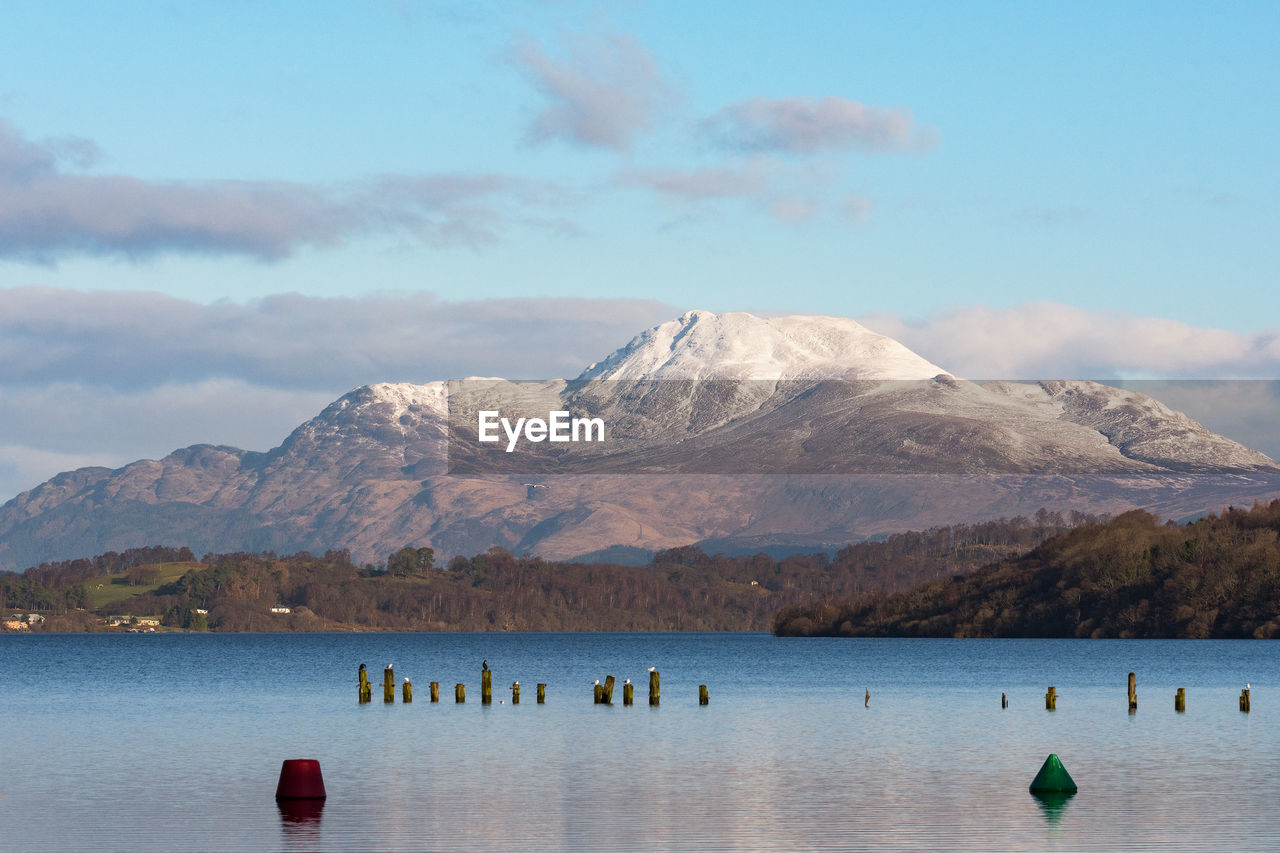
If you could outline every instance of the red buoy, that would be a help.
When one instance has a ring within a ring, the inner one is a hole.
[[[276,793],[276,799],[327,799],[319,761],[314,759],[291,759],[283,761]]]

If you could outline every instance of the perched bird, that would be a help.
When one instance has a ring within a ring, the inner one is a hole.
[[[1246,690],[1250,690],[1251,689],[1251,685],[1248,683],[1246,683]]]
[[[482,671],[489,671],[489,668],[487,663],[487,659],[485,659],[482,663]]]
[[[650,666],[647,671],[650,672],[654,672],[656,671],[656,667]]]
[[[513,683],[513,686],[519,686],[519,682],[518,680]]]
[[[629,678],[624,680],[624,685],[630,685],[631,683],[630,679]]]
[[[359,671],[362,671],[360,672],[366,671],[367,668],[365,663],[361,663],[359,667]]]
[[[593,682],[594,685],[599,685],[600,683],[600,681],[598,679]]]
[[[405,684],[409,684],[410,683],[410,679],[407,677],[406,676],[403,680]]]

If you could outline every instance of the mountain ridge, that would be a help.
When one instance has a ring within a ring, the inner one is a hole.
[[[0,568],[163,541],[184,542],[196,550],[319,550],[347,547],[361,560],[377,560],[406,544],[433,545],[439,553],[477,553],[494,544],[563,558],[618,545],[652,550],[710,539],[786,536],[835,542],[915,527],[1015,515],[1026,505],[1111,512],[1144,505],[1178,517],[1280,492],[1280,467],[1143,394],[1080,381],[981,384],[958,379],[894,341],[843,318],[771,318],[692,312],[649,329],[572,380],[522,384],[490,379],[465,381],[497,400],[590,405],[634,426],[630,452],[586,458],[574,473],[537,477],[481,471],[476,477],[449,476],[450,413],[457,383],[374,383],[346,392],[264,454],[208,443],[114,469],[88,468],[58,475],[0,505]]]

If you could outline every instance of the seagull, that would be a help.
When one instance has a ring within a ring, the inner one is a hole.
[[[652,673],[656,671],[656,667],[650,666],[647,671]]]
[[[1251,687],[1249,683],[1246,683],[1246,688],[1244,689],[1248,690],[1252,688]]]
[[[600,683],[600,681],[598,679],[593,682],[594,685],[599,685]]]
[[[624,685],[630,685],[631,683],[630,679],[629,678],[624,680]]]
[[[403,680],[405,684],[409,684],[410,683],[410,679],[407,677],[406,676]]]
[[[517,681],[515,681],[513,685],[514,686],[519,686],[519,682]]]

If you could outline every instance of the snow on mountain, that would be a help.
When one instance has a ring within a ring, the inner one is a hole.
[[[634,381],[650,379],[687,380],[792,380],[809,379],[888,380],[928,379],[946,372],[891,338],[872,332],[851,319],[820,316],[798,316],[763,318],[741,312],[718,314],[705,311],[691,311],[678,318],[649,329],[604,360],[588,367],[577,379]]]

